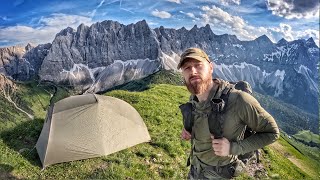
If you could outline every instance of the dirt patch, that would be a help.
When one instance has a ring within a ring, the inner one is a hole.
[[[276,150],[282,154],[289,160],[298,167],[302,170],[308,174],[309,172],[306,166],[304,166],[302,162],[298,159],[291,155],[290,153],[286,152],[285,148],[278,142],[276,142],[270,145],[272,147]]]
[[[0,164],[0,179],[7,179],[5,180],[10,179],[10,180],[13,179],[11,180],[15,179],[19,179],[19,178],[12,175],[11,173],[13,169],[13,167],[9,165],[5,164]]]
[[[297,159],[291,156],[292,157],[288,157],[289,160],[298,167],[302,170],[307,173],[310,172],[305,168],[307,167],[303,166],[303,164],[298,160],[300,159]]]
[[[0,172],[0,179],[12,180],[10,179],[15,180],[20,179],[14,176],[9,173],[5,172]]]

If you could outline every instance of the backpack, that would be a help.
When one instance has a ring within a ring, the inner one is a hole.
[[[250,94],[251,95],[253,94],[251,86],[247,81],[239,81],[235,83],[230,82],[232,83],[230,84],[234,84],[234,88],[238,90],[241,90]],[[256,151],[246,153],[242,155],[239,155],[238,158],[246,164],[255,154],[256,156],[256,162],[259,163],[259,152],[258,150],[254,150]],[[244,139],[247,138],[252,135],[256,133],[255,131],[254,131],[250,128],[246,126],[246,127],[244,135]]]
[[[214,135],[215,138],[221,138],[223,137],[223,133],[221,125],[223,122],[222,114],[225,113],[225,107],[227,106],[229,95],[231,91],[233,88],[239,90],[252,94],[252,89],[250,85],[247,81],[240,81],[236,82],[230,82],[230,83],[222,92],[220,98],[215,98],[211,100],[211,103],[212,113],[209,114],[208,120],[209,128],[210,133]],[[179,107],[181,110],[183,117],[183,123],[184,127],[190,134],[192,133],[193,121],[194,119],[192,111],[194,110],[192,106],[192,103],[188,102],[188,103],[180,105]],[[249,152],[245,154],[241,155],[237,157],[246,164],[256,153],[257,163],[259,163],[258,150],[253,151],[255,152]],[[245,132],[244,135],[244,139],[256,133],[252,129],[246,126]],[[188,158],[187,166],[191,165],[190,164],[190,158]],[[209,119],[213,119],[212,118],[218,119],[215,121],[210,121]]]

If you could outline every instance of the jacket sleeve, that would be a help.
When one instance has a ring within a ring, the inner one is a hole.
[[[253,130],[257,132],[245,139],[235,142],[230,142],[231,146],[230,149],[230,153],[234,155],[244,154],[248,152],[256,150],[274,142],[279,138],[280,134],[279,129],[274,119],[266,110],[262,108],[258,101],[255,98],[248,94],[243,92],[244,93],[239,93],[238,99],[236,105],[238,110],[238,114],[242,122],[248,126]]]

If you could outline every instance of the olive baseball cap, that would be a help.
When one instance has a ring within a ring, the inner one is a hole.
[[[183,52],[180,58],[179,65],[178,63],[177,69],[180,69],[186,59],[190,58],[200,61],[204,61],[202,62],[208,61],[210,64],[211,60],[210,62],[208,55],[202,50],[198,48],[189,48]]]

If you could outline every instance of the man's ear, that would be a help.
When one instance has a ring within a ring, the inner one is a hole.
[[[213,73],[214,65],[211,61],[210,63],[210,69],[211,73]]]

